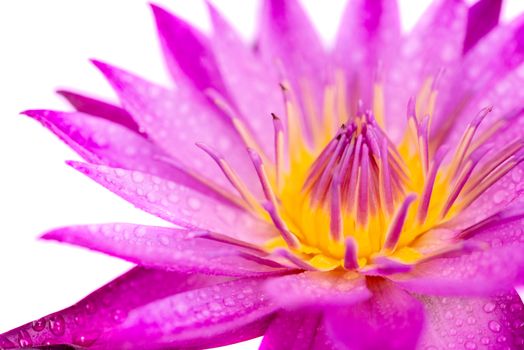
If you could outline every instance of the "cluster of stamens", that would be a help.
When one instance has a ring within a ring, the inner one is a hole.
[[[338,114],[334,105],[345,106],[339,100],[346,95],[329,85],[326,91],[328,106],[323,125],[311,118],[302,117],[296,97],[286,84],[283,88],[287,111],[285,120],[273,115],[274,135],[274,162],[266,161],[269,157],[262,152],[245,126],[221,100],[221,105],[232,117],[233,124],[245,142],[264,193],[264,199],[256,198],[222,157],[205,145],[200,145],[217,163],[240,196],[240,203],[263,219],[273,224],[280,236],[267,244],[266,249],[302,268],[331,270],[340,267],[351,270],[375,263],[380,257],[389,256],[408,263],[428,257],[410,246],[420,235],[452,219],[456,214],[470,205],[495,182],[515,167],[524,157],[522,140],[517,141],[498,152],[490,152],[484,143],[505,125],[499,122],[479,134],[479,126],[492,108],[484,108],[469,124],[453,153],[444,145],[439,145],[430,138],[431,120],[436,98],[436,84],[432,83],[415,99],[409,100],[407,112],[407,128],[404,140],[397,146],[385,134],[382,98],[374,100],[373,111],[358,108],[356,115],[350,116],[345,108],[338,108]],[[343,121],[333,136],[327,137],[337,122]],[[313,140],[306,140],[306,130],[312,130]],[[380,98],[382,90],[375,88]]]

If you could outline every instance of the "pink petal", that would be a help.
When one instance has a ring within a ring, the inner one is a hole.
[[[435,113],[435,132],[446,141],[452,144],[457,141],[469,121],[480,109],[490,105],[494,106],[493,112],[483,124],[490,126],[490,122],[504,116],[510,109],[508,104],[514,97],[505,95],[519,94],[508,87],[508,80],[516,80],[515,76],[512,78],[506,77],[510,74],[518,77],[519,73],[514,73],[524,59],[524,15],[507,24],[499,26],[482,38],[476,46],[472,48],[457,67],[445,74],[450,77],[441,89],[442,93],[439,97],[439,101]]]
[[[303,307],[320,307],[328,305],[349,305],[366,299],[370,297],[370,293],[365,284],[365,280],[360,276],[343,273],[331,272],[315,272],[307,271],[303,273],[273,278],[267,281],[266,287],[268,294],[282,307],[288,309],[295,309]]]
[[[176,83],[189,80],[194,86],[196,90],[203,91],[208,88],[213,88],[224,94],[225,90],[213,54],[209,48],[210,45],[206,38],[195,28],[167,11],[156,5],[152,4],[151,6],[155,19],[165,58],[168,68]]]
[[[326,333],[322,314],[318,313],[305,311],[289,312],[281,311],[272,321],[265,334],[261,345],[260,350],[278,350],[282,349],[291,350],[307,350],[311,349],[320,350],[334,350],[343,349],[335,344]]]
[[[318,35],[303,9],[297,0],[263,0],[258,47],[262,56],[268,64],[277,65],[281,64],[286,78],[290,80],[302,104],[302,110],[306,112],[305,101],[309,98],[300,93],[304,90],[303,86],[306,81],[309,86],[312,101],[317,111],[316,116],[320,115],[326,71],[327,59],[325,51]]]
[[[212,198],[183,185],[165,180],[142,172],[76,162],[70,162],[71,166],[85,174],[141,209],[175,224],[192,229],[204,229],[214,231],[232,237],[250,242],[264,242],[275,234],[270,225],[257,219],[242,209],[219,198]]]
[[[259,144],[268,156],[272,159],[274,151],[273,130],[271,112],[285,120],[285,115],[282,95],[279,85],[279,80],[274,66],[263,61],[244,43],[235,31],[212,5],[208,3],[209,12],[214,27],[211,43],[215,56],[225,84],[231,96],[233,105],[237,107],[243,120],[249,127]]]
[[[498,248],[492,248],[484,250],[478,250],[458,256],[441,258],[422,263],[414,267],[411,272],[389,276],[398,285],[416,293],[447,296],[486,296],[504,289],[509,289],[520,283],[524,282],[524,264],[523,245],[519,244]]]
[[[98,290],[74,306],[3,334],[4,338],[16,344],[31,346],[37,346],[51,344],[72,344],[93,349],[135,349],[186,348],[191,347],[203,348],[223,345],[248,339],[261,335],[267,325],[268,317],[274,309],[260,292],[260,280],[250,279],[230,281],[210,276],[192,275],[139,268],[135,268],[126,274]]]
[[[420,349],[441,349],[454,347],[464,349],[521,349],[524,345],[524,306],[519,296],[515,291],[511,290],[494,296],[479,298],[437,297],[429,296],[420,296],[419,300],[423,303],[428,321],[421,337]]]
[[[252,255],[261,255],[260,251],[240,247],[200,237],[197,232],[193,232],[181,229],[168,228],[116,223],[112,224],[92,225],[67,227],[54,230],[45,234],[42,238],[58,241],[81,246],[121,258],[143,266],[187,273],[199,273],[242,277],[281,274],[289,270],[282,266],[278,268],[260,264],[248,259]]]
[[[205,192],[206,187],[177,168],[159,159],[167,157],[164,152],[148,140],[118,124],[82,113],[71,113],[43,110],[31,110],[23,113],[40,122],[54,133],[84,158],[90,162],[145,172],[178,182]],[[207,188],[207,193],[212,191]]]
[[[210,108],[203,96],[197,95],[184,85],[178,86],[174,92],[148,82],[134,75],[106,64],[96,61],[95,63],[112,85],[124,106],[133,116],[151,139],[175,159],[179,164],[192,173],[197,173],[206,178],[214,181],[227,188],[232,188],[217,166],[203,151],[196,147],[195,143],[200,142],[213,147],[223,154],[231,165],[250,189],[262,196],[260,186],[256,178],[256,174],[242,141],[233,127],[227,117]]]
[[[400,49],[400,54],[391,74],[385,91],[387,104],[386,105],[387,111],[386,115],[390,118],[388,122],[388,133],[397,138],[404,129],[407,103],[410,97],[415,96],[425,80],[430,76],[434,77],[443,69],[448,69],[459,63],[462,58],[462,50],[467,18],[467,7],[463,1],[451,0],[438,0],[433,3],[410,34],[406,37]]]
[[[498,25],[502,4],[502,0],[480,0],[469,8],[466,36],[464,42],[463,52],[466,53],[483,37],[492,29]]]
[[[424,314],[422,304],[412,296],[389,282],[377,278],[368,280],[368,286],[374,296],[368,300],[352,306],[330,310],[326,312],[326,325],[332,336],[344,349],[359,350],[377,349],[386,350],[398,350],[417,349],[417,345],[424,323]]]
[[[73,92],[65,90],[60,90],[56,92],[63,96],[77,111],[106,119],[124,126],[140,134],[139,128],[137,124],[129,113],[124,109],[106,102],[89,97]]]
[[[390,70],[393,57],[397,56],[400,38],[400,22],[397,4],[395,0],[379,0],[375,1],[359,0],[350,0],[346,6],[339,29],[335,48],[333,53],[335,64],[346,71],[346,75],[349,80],[348,88],[354,88],[359,87],[359,91],[352,91],[349,97],[353,102],[361,98],[367,107],[371,107],[372,87],[379,74],[378,70],[385,74]]]

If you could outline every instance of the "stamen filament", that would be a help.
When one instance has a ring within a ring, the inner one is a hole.
[[[392,251],[395,249],[400,237],[407,215],[408,210],[413,201],[416,199],[416,195],[412,194],[412,195],[407,196],[395,215],[386,236],[386,240],[383,247],[384,251]]]
[[[347,270],[354,270],[359,268],[358,260],[357,255],[357,244],[353,237],[347,237],[345,241],[344,267]]]
[[[195,144],[209,155],[217,164],[221,170],[228,180],[237,191],[239,194],[249,206],[252,209],[257,212],[263,212],[258,201],[254,195],[250,191],[237,174],[231,167],[224,158],[212,149],[204,144],[200,143]]]

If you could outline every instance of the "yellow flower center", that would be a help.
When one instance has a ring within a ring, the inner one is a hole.
[[[397,145],[388,138],[384,123],[385,117],[384,94],[380,83],[375,83],[373,90],[372,110],[364,110],[356,100],[349,104],[346,98],[345,83],[338,75],[335,83],[325,88],[322,119],[312,106],[310,94],[304,93],[300,95],[290,89],[289,84],[283,83],[282,88],[286,104],[286,118],[273,117],[275,132],[275,162],[265,161],[247,130],[237,118],[232,121],[250,148],[250,153],[264,191],[266,201],[260,205],[225,163],[221,167],[250,209],[274,225],[281,235],[265,244],[266,251],[282,256],[303,267],[321,270],[347,269],[351,270],[375,265],[376,260],[385,257],[403,263],[410,264],[425,258],[425,253],[417,249],[416,241],[423,234],[449,220],[469,205],[498,179],[514,167],[517,161],[514,156],[522,147],[520,142],[510,145],[479,167],[476,152],[502,125],[497,124],[475,137],[480,124],[491,108],[484,109],[472,120],[455,149],[449,150],[430,137],[432,118],[437,97],[435,78],[428,78],[415,99],[408,101],[407,127],[402,141]]]

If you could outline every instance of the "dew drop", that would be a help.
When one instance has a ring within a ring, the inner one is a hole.
[[[177,195],[173,194],[169,194],[168,197],[168,201],[170,201],[172,203],[177,203],[179,201],[179,197]]]
[[[483,310],[487,313],[490,313],[494,311],[496,307],[496,304],[492,302],[488,302],[483,306]]]
[[[473,350],[477,349],[477,345],[474,342],[468,341],[464,344],[464,348],[468,350]]]
[[[141,226],[137,226],[134,230],[134,233],[136,237],[140,238],[145,236],[146,234],[146,228]]]
[[[98,338],[99,334],[98,333],[93,331],[94,332],[85,332],[73,335],[72,340],[74,344],[80,346],[85,347],[89,347],[94,344],[94,343]]]
[[[38,332],[42,331],[46,326],[46,319],[44,318],[42,318],[38,320],[32,322],[32,326],[33,330],[37,331]]]
[[[190,197],[187,202],[189,207],[193,210],[197,210],[201,208],[201,203],[199,199],[192,197]]]
[[[89,314],[94,314],[96,311],[96,305],[91,302],[87,302],[84,307],[86,312]]]
[[[159,240],[162,245],[167,246],[169,245],[170,241],[169,237],[163,235],[159,237]]]
[[[125,320],[126,316],[126,314],[123,310],[119,309],[117,309],[112,312],[112,318],[115,323],[121,323]]]
[[[18,342],[19,346],[23,348],[32,346],[33,344],[32,339],[29,333],[25,330],[21,330],[18,335]]]
[[[60,315],[54,315],[49,318],[49,328],[54,335],[57,336],[62,336],[65,332],[65,322],[64,318]]]
[[[140,183],[144,181],[144,175],[141,173],[137,171],[133,171],[131,176],[134,183]]]
[[[506,196],[506,195],[505,191],[501,190],[498,190],[494,195],[493,199],[495,204],[499,204],[503,202],[503,201]]]
[[[234,299],[233,299],[229,297],[224,299],[224,305],[230,307],[235,305],[236,304]]]
[[[493,320],[488,323],[489,330],[490,329],[492,331],[497,333],[501,331],[501,325],[497,321]]]
[[[490,343],[490,339],[487,337],[482,337],[481,339],[481,343],[485,345],[489,344]]]

